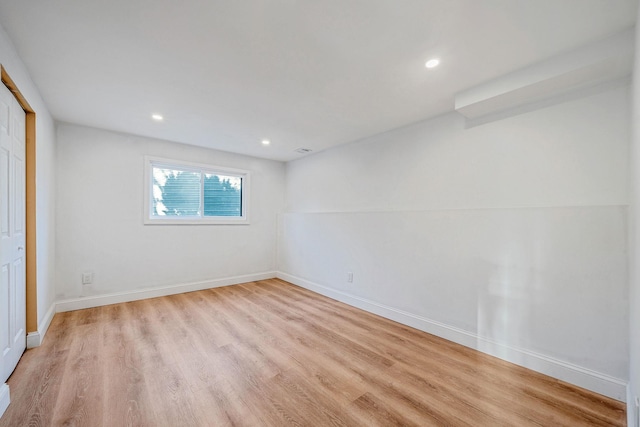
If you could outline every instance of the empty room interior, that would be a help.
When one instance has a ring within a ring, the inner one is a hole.
[[[640,426],[640,99],[636,0],[246,0],[128,1],[0,0],[0,344],[0,426],[302,426]]]

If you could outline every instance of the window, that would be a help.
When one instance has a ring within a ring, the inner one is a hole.
[[[248,171],[149,157],[145,157],[145,224],[248,224],[249,176]]]

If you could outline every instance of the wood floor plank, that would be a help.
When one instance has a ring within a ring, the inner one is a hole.
[[[423,358],[425,363],[431,363],[431,373],[440,366],[446,368],[447,381],[460,380],[465,384],[481,383],[483,398],[488,397],[488,393],[495,390],[500,396],[500,402],[509,404],[508,408],[512,410],[524,400],[524,407],[539,412],[538,417],[544,419],[548,417],[547,407],[559,406],[574,414],[573,408],[581,408],[580,413],[589,420],[590,425],[614,425],[617,421],[624,418],[624,408],[616,401],[609,399],[602,401],[602,396],[585,390],[581,390],[556,379],[531,371],[428,334],[407,327],[386,319],[343,305],[346,310],[337,310],[335,301],[322,297],[309,300],[302,299],[296,306],[301,308],[307,315],[313,315],[315,310],[320,309],[323,315],[315,319],[331,326],[337,331],[345,328],[351,339],[358,342],[358,333],[352,328],[361,327],[361,331],[371,332],[375,330],[373,345],[386,355],[397,358],[397,354],[385,350],[385,346],[400,342],[404,350],[414,349],[410,353],[429,356]],[[301,288],[288,286],[285,281],[266,281],[263,286],[268,289],[274,289],[276,295],[280,295],[283,289],[297,295],[311,292]],[[412,367],[421,365],[420,361],[412,360]],[[562,425],[573,425],[574,421],[565,420]],[[407,335],[407,339],[399,337],[398,330]],[[368,318],[366,323],[359,322],[357,318]],[[512,400],[505,403],[505,395]],[[528,406],[528,400],[537,404]]]
[[[407,342],[401,345],[381,340],[371,333],[365,334],[358,327],[349,322],[338,321],[308,305],[302,306],[298,304],[294,310],[303,311],[307,316],[325,324],[344,336],[361,345],[372,349],[376,349],[397,362],[392,368],[393,376],[397,380],[402,377],[402,383],[414,383],[422,389],[432,389],[437,395],[450,400],[458,396],[457,390],[461,387],[466,387],[469,392],[468,404],[485,413],[502,413],[506,415],[507,411],[501,410],[499,403],[504,404],[505,383],[497,387],[487,387],[486,380],[483,387],[478,386],[474,380],[479,380],[467,374],[464,369],[452,369],[454,366],[429,358],[425,358],[422,352],[412,351]],[[502,417],[502,421],[512,425],[522,425],[530,420],[525,415],[517,415]],[[521,396],[514,396],[513,390],[509,390],[509,409],[516,408],[524,412],[527,406],[520,403]],[[423,381],[422,377],[411,371],[416,366],[429,370],[430,374],[429,382]],[[543,416],[545,411],[541,411],[538,415]],[[445,400],[442,404],[449,404]]]
[[[273,310],[265,309],[269,303],[260,297],[254,298],[260,292],[256,292],[252,295],[248,295],[236,306],[237,310],[244,312],[247,320],[251,322],[254,328],[262,330],[261,335],[268,338],[269,348],[279,353],[274,359],[280,360],[279,364],[283,373],[294,370],[299,375],[315,383],[318,392],[331,396],[335,399],[342,399],[347,405],[366,391],[366,387],[359,376],[350,371],[342,365],[336,364],[335,360],[321,353],[310,345],[310,338],[304,329],[290,328],[291,324],[279,316],[274,315]],[[323,346],[325,342],[316,342],[315,346]],[[307,362],[314,359],[314,363]]]
[[[96,322],[87,322],[88,316],[80,315],[78,319],[79,323],[74,328],[74,338],[70,347],[66,365],[60,386],[61,394],[57,400],[52,423],[54,425],[77,426],[97,426],[102,424],[103,404],[101,393],[103,386],[103,365],[99,360],[99,349],[103,348],[99,326]],[[81,313],[93,316],[96,309],[92,309]]]
[[[43,346],[27,351],[10,380],[12,403],[0,421],[0,427],[77,425],[82,426],[422,426],[625,426],[624,404],[335,301],[277,279],[273,279],[55,315]]]
[[[136,319],[135,338],[138,343],[136,347],[141,357],[142,371],[147,389],[152,395],[151,404],[157,420],[157,425],[175,426],[180,425],[190,426],[203,425],[204,420],[199,412],[195,410],[193,391],[185,377],[183,370],[190,367],[181,366],[175,355],[183,350],[184,341],[175,340],[181,334],[172,327],[172,319],[167,315],[156,310],[157,299],[152,299],[135,302],[128,306]]]
[[[102,426],[132,426],[157,425],[157,420],[152,408],[151,395],[145,383],[143,368],[143,362],[136,348],[131,327],[133,321],[128,315],[124,304],[107,306],[103,308],[104,376],[104,384],[103,395],[105,410],[103,414]]]
[[[200,398],[194,400],[190,403],[192,412],[196,413],[199,425],[229,426],[242,425],[260,425],[259,419],[251,412],[247,410],[242,395],[242,390],[238,388],[236,384],[229,381],[225,373],[229,367],[229,362],[224,360],[224,353],[202,326],[208,324],[207,317],[200,314],[198,307],[194,306],[190,297],[179,295],[171,299],[164,298],[152,300],[157,314],[166,313],[170,323],[165,327],[173,329],[173,333],[165,329],[172,337],[184,336],[184,340],[172,342],[180,348],[179,352],[173,351],[174,360],[181,369],[185,381],[191,389],[194,396],[208,396],[204,399]],[[183,369],[186,365],[190,369]]]
[[[356,413],[364,420],[364,424],[370,426],[413,426],[417,427],[424,426],[440,426],[444,425],[440,419],[429,419],[423,415],[419,421],[413,421],[406,414],[377,398],[370,392],[364,394],[354,401],[350,409]],[[453,425],[462,425],[460,424],[450,424]]]
[[[64,371],[68,354],[68,350],[72,337],[70,329],[74,322],[75,313],[61,313],[52,320],[50,327],[50,338],[41,347],[39,352],[27,351],[21,360],[8,382],[11,388],[12,403],[14,401],[15,391],[20,389],[22,407],[17,411],[9,410],[0,419],[0,425],[15,426],[48,426],[52,424],[52,417]],[[11,404],[9,409],[13,409]]]

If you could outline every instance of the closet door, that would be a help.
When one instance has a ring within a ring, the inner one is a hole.
[[[26,279],[25,256],[25,138],[25,114],[13,95],[4,85],[0,83],[0,383],[4,383],[15,368],[26,347]]]

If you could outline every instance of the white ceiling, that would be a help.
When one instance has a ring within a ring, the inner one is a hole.
[[[638,0],[137,0],[0,0],[0,24],[8,33],[56,120],[197,145],[278,160],[301,158],[294,150],[303,146],[318,151],[451,111],[456,93],[496,77],[607,36],[634,25]],[[442,65],[429,71],[423,65],[430,57],[440,57]],[[150,119],[152,113],[164,114],[165,122],[157,123]],[[266,137],[273,142],[266,148],[259,142]]]

